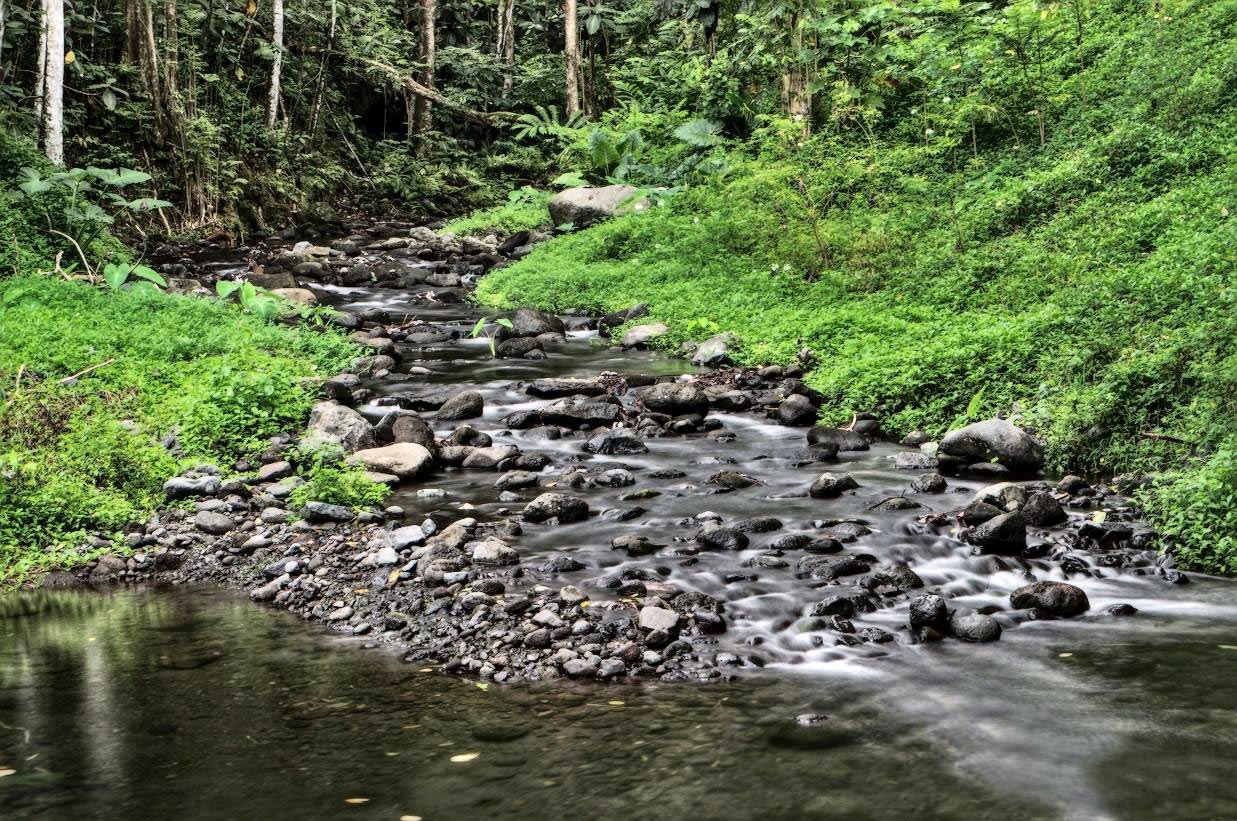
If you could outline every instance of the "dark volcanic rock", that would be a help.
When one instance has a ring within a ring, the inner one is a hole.
[[[1087,595],[1081,588],[1063,582],[1049,581],[1039,581],[1019,588],[1010,595],[1011,605],[1016,609],[1030,609],[1040,618],[1069,617],[1078,615],[1088,610],[1090,605]]]

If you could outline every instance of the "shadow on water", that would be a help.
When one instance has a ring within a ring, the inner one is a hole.
[[[307,629],[293,617],[257,608],[228,592],[178,589],[20,594],[0,600],[0,773],[0,797],[6,818],[557,818],[1115,818],[1234,817],[1237,809],[1231,765],[1237,758],[1237,654],[1208,630],[1192,637],[1188,619],[1074,635],[1057,627],[1023,630],[1028,646],[1015,656],[995,646],[928,646],[865,668],[821,664],[714,685],[542,685],[486,687],[400,663],[387,652]]]

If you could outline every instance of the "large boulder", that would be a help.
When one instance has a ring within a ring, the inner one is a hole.
[[[456,421],[481,417],[484,409],[484,399],[478,391],[463,391],[451,397],[438,409],[437,415],[438,421]]]
[[[1027,525],[1021,513],[1015,511],[998,515],[978,525],[966,532],[965,537],[968,542],[980,548],[982,552],[1000,554],[1018,554],[1026,548]]]
[[[623,335],[620,341],[621,346],[625,348],[634,348],[646,346],[650,342],[669,333],[669,328],[663,323],[656,322],[638,325],[631,328]]]
[[[1088,610],[1090,606],[1088,597],[1081,588],[1064,582],[1048,581],[1039,581],[1019,588],[1010,595],[1011,605],[1016,609],[1031,609],[1038,618],[1070,617],[1078,615]]]
[[[543,522],[553,518],[561,522],[579,521],[587,518],[589,514],[589,506],[583,500],[561,493],[551,492],[540,495],[527,505],[523,512],[524,519],[534,522]]]
[[[395,475],[403,479],[415,478],[431,471],[433,467],[433,456],[427,448],[419,444],[408,442],[402,442],[381,447],[358,450],[350,459],[364,466],[367,470]]]
[[[501,340],[511,337],[533,337],[548,333],[559,335],[563,335],[565,331],[564,323],[555,315],[529,308],[520,308],[513,312],[509,318],[512,324],[510,330],[500,325],[498,335]]]
[[[807,437],[809,444],[813,446],[835,446],[838,451],[861,451],[871,449],[868,439],[862,434],[852,430],[817,425],[808,430]]]
[[[1043,453],[1041,445],[1033,436],[1006,420],[1000,419],[989,419],[949,432],[939,443],[938,458],[944,463],[967,465],[976,463],[995,462],[1012,470],[1023,471],[1036,471],[1043,466]]]
[[[635,198],[638,190],[635,186],[617,184],[598,188],[584,187],[566,189],[553,196],[547,206],[555,226],[569,223],[578,228],[621,214],[647,209],[648,203],[647,198]]]
[[[708,397],[702,390],[694,385],[670,382],[665,382],[638,389],[637,395],[641,402],[651,411],[676,416],[694,413],[703,415],[707,414],[709,407]]]
[[[335,444],[347,451],[352,451],[366,448],[375,443],[374,433],[370,424],[355,410],[331,401],[324,401],[316,404],[311,411],[307,433],[302,440],[302,446],[309,450]]]
[[[550,425],[560,425],[574,428],[610,425],[617,421],[622,415],[622,407],[616,403],[572,396],[548,404],[539,411],[538,417],[542,423]]]
[[[737,344],[737,337],[732,333],[727,332],[713,336],[696,347],[691,360],[694,365],[706,367],[717,367],[729,361],[731,348]]]

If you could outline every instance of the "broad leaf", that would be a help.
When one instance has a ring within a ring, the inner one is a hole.
[[[149,267],[143,266],[136,266],[132,272],[132,275],[155,284],[162,288],[167,288],[167,281],[158,273]]]

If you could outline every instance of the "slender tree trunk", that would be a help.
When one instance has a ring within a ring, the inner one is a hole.
[[[36,81],[34,92],[36,123],[39,130],[38,134],[41,138],[41,132],[45,102],[46,71],[47,61],[47,30],[46,25],[47,9],[49,0],[41,0],[39,17],[37,21],[39,28],[39,39],[37,51]]]
[[[514,47],[515,43],[514,20],[515,0],[499,0],[498,11],[498,33],[496,55],[503,66],[503,75],[502,96],[504,100],[508,98],[513,87],[514,75]]]
[[[164,92],[171,110],[176,108],[179,94],[179,49],[178,10],[176,0],[166,0],[165,7],[165,29],[164,40],[165,46],[164,81]]]
[[[578,39],[577,0],[564,0],[565,64],[565,90],[566,94],[565,113],[568,118],[580,112],[580,83],[581,63]]]
[[[309,126],[309,132],[311,136],[316,135],[325,91],[325,78],[330,52],[334,50],[336,35],[337,13],[337,0],[330,0],[330,18],[327,41],[327,50],[321,61],[317,78],[314,100],[312,105]]]
[[[45,48],[43,55],[44,68],[43,83],[44,100],[42,108],[41,130],[44,150],[47,157],[56,166],[63,166],[63,87],[65,64],[64,0],[45,0],[45,16],[44,20]]]
[[[275,53],[272,67],[266,123],[267,129],[273,129],[278,115],[281,90],[280,86],[283,55],[284,12],[283,0],[273,0],[272,6],[273,14],[272,45]]]
[[[436,51],[436,27],[437,5],[436,0],[422,0],[421,7],[422,15],[420,37],[420,60],[423,66],[420,81],[425,88],[434,90]],[[415,110],[415,129],[417,133],[424,135],[433,128],[433,105],[431,100],[423,97],[418,97]]]
[[[6,25],[7,17],[7,5],[5,0],[0,0],[0,82],[2,82],[4,77],[3,70],[3,48]]]
[[[802,22],[800,14],[796,12],[790,15],[790,45],[791,57],[789,65],[783,76],[783,90],[787,114],[794,120],[801,123],[805,138],[810,132],[810,123],[812,111],[812,101],[810,87],[809,68],[802,58]]]

